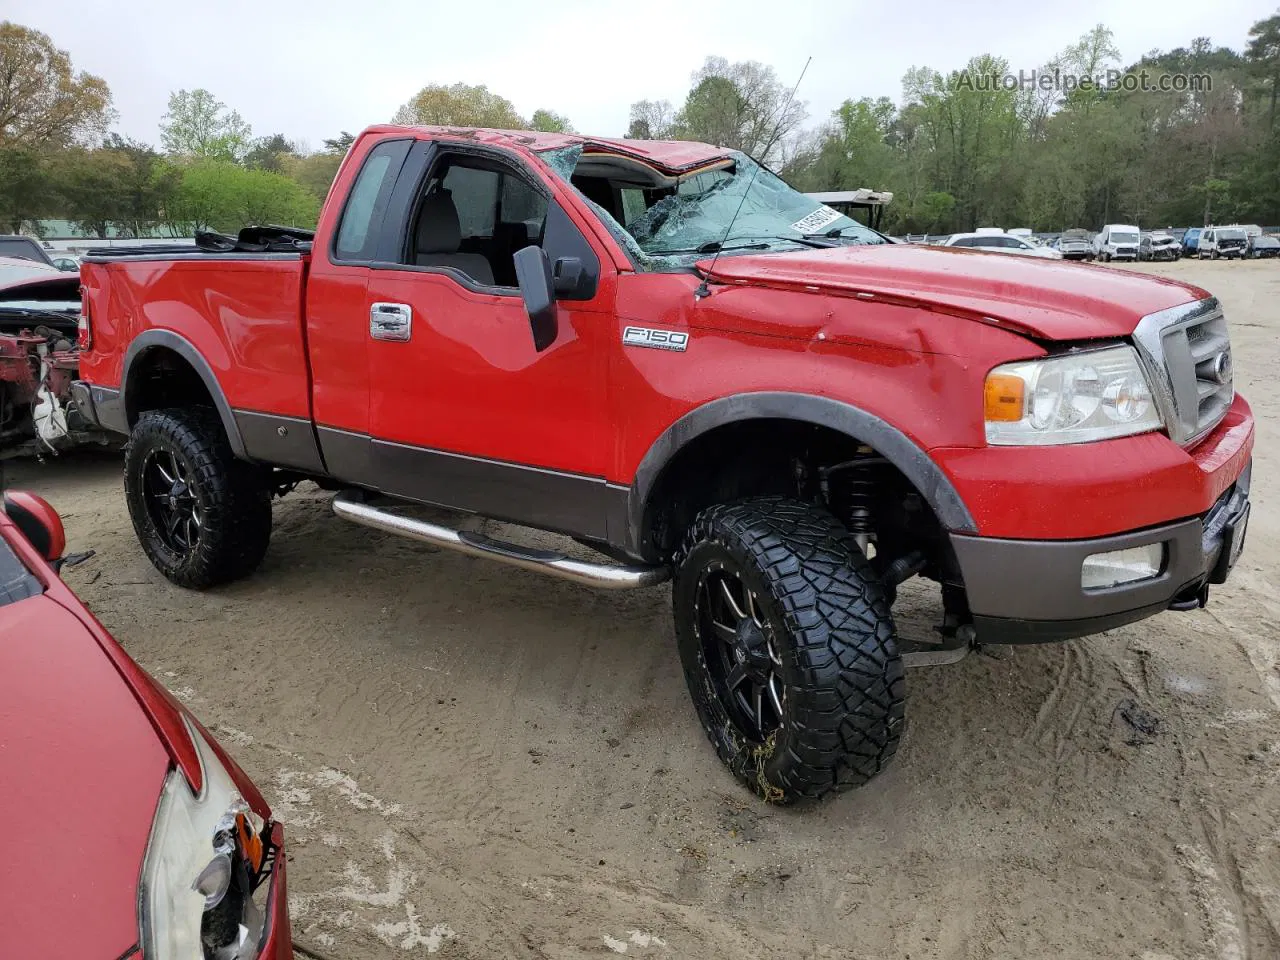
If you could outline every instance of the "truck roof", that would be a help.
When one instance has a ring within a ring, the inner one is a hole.
[[[541,153],[581,144],[585,154],[594,152],[619,154],[640,159],[662,170],[678,173],[726,159],[734,152],[730,149],[693,141],[644,140],[587,136],[575,134],[465,127],[380,125],[369,128],[367,132],[373,134],[417,133],[436,138],[478,142]]]

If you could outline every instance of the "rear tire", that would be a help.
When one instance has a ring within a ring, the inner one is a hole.
[[[702,725],[722,761],[745,784],[770,803],[818,799],[865,784],[885,768],[894,755],[905,726],[905,682],[888,601],[876,575],[848,531],[833,516],[810,505],[783,498],[759,498],[710,507],[696,518],[679,552],[673,595],[676,633],[686,680]]]
[[[271,529],[271,501],[267,470],[235,458],[216,412],[209,408],[148,410],[140,416],[131,433],[125,460],[125,492],[131,518],[142,548],[155,567],[170,581],[186,588],[203,589],[244,577],[255,571],[267,551]]]

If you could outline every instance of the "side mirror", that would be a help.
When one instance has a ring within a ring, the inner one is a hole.
[[[37,495],[24,491],[5,492],[3,499],[3,510],[33,546],[47,561],[56,562],[62,557],[66,544],[64,527],[58,514],[49,503]]]
[[[545,250],[537,246],[528,246],[516,252],[513,257],[518,285],[529,317],[535,348],[540,353],[555,341],[558,332],[555,284],[553,278],[551,265]]]

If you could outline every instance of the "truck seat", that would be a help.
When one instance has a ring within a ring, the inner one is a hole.
[[[481,284],[494,285],[494,279],[491,264],[482,254],[459,252],[461,238],[458,214],[450,192],[442,188],[434,191],[424,200],[419,216],[415,237],[415,264],[421,266],[437,266],[454,268]]]

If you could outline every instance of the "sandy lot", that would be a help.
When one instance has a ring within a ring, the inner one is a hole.
[[[288,827],[294,937],[331,957],[719,957],[1271,959],[1280,956],[1280,479],[1280,309],[1280,263],[1183,262],[1150,269],[1199,283],[1223,299],[1233,329],[1238,382],[1260,417],[1249,544],[1233,578],[1202,612],[1167,615],[1090,640],[1040,648],[996,648],[956,665],[909,673],[909,731],[894,768],[870,787],[815,808],[780,810],[756,802],[721,768],[698,726],[678,668],[666,588],[615,597],[381,536],[333,518],[318,490],[278,502],[272,549],[255,579],[203,595],[164,582],[137,547],[122,498],[118,459],[93,455],[6,466],[7,480],[43,492],[64,514],[72,549],[99,552],[65,577],[128,650],[203,717],[256,779]],[[1139,734],[1124,717],[1154,717],[1154,732]],[[928,598],[915,591],[904,600],[908,622]]]

